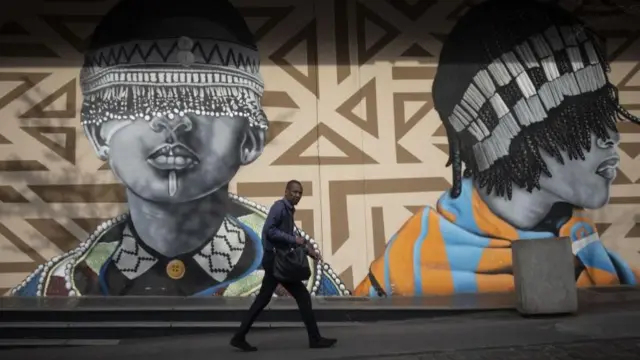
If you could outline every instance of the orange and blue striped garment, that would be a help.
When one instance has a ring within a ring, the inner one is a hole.
[[[469,179],[464,179],[461,196],[453,200],[447,191],[439,200],[436,209],[425,207],[409,219],[388,242],[384,254],[371,264],[369,275],[356,287],[354,296],[403,296],[446,295],[458,293],[491,292],[509,292],[515,290],[512,272],[511,242],[517,240],[533,240],[558,236],[549,232],[523,231],[515,228],[493,214],[486,205]],[[622,284],[636,285],[640,276],[640,272],[631,268],[622,258],[605,248],[599,238],[595,224],[588,219],[582,211],[575,210],[572,217],[558,226],[559,236],[571,238],[573,251],[585,267],[576,280],[579,287]]]

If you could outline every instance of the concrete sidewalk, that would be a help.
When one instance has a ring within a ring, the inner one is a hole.
[[[589,349],[607,346],[606,359],[628,358],[628,353],[639,354],[636,339],[640,338],[640,305],[632,306],[628,305],[623,308],[600,309],[572,317],[538,319],[525,319],[511,312],[455,316],[425,320],[379,323],[340,328],[323,328],[324,335],[339,338],[339,345],[333,349],[317,350],[306,349],[305,333],[301,329],[256,331],[248,339],[261,349],[258,353],[238,353],[228,347],[228,335],[223,334],[160,338],[137,340],[123,340],[120,345],[40,349],[17,349],[0,351],[0,358],[7,360],[45,359],[50,360],[86,359],[151,360],[174,358],[178,360],[217,359],[231,360],[238,359],[369,359],[381,357],[404,359],[501,359],[550,359],[549,351],[572,352],[564,349],[576,349],[588,345],[587,354],[594,353]],[[523,353],[535,354],[530,357],[517,357],[520,348]],[[588,359],[584,357],[558,357],[562,359]],[[611,353],[611,347],[620,349],[620,354]]]

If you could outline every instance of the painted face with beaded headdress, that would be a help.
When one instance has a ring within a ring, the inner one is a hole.
[[[460,192],[462,164],[466,166],[465,175],[474,178],[476,185],[493,195],[511,198],[515,186],[533,193],[539,190],[559,201],[586,208],[599,208],[606,204],[618,164],[616,120],[623,118],[637,122],[636,118],[619,106],[616,89],[608,80],[609,67],[598,37],[570,13],[554,5],[528,1],[515,2],[496,0],[480,5],[456,25],[442,51],[438,73],[433,86],[435,106],[447,129],[454,180],[452,194],[455,198]]]
[[[248,296],[259,292],[264,272],[260,268],[263,250],[259,234],[267,217],[268,208],[229,192],[226,186],[241,166],[253,162],[262,152],[268,123],[260,105],[264,86],[259,71],[259,57],[252,35],[238,11],[228,1],[172,0],[123,0],[110,11],[94,31],[81,76],[84,99],[82,114],[83,127],[98,155],[109,162],[112,170],[127,188],[128,211],[102,223],[76,248],[41,265],[11,292],[18,296],[128,296]],[[306,287],[311,294],[324,296],[349,294],[344,285],[329,265],[316,261]],[[301,229],[298,234],[318,248],[314,240]],[[290,296],[282,287],[275,292],[279,296]]]
[[[138,1],[124,1],[114,8],[95,30],[81,75],[83,96],[82,121],[85,131],[99,156],[108,161],[115,175],[132,191],[144,199],[163,202],[185,202],[202,197],[226,185],[241,166],[253,162],[262,152],[268,123],[260,104],[264,86],[259,71],[259,55],[251,34],[239,13],[225,1],[191,4],[157,0],[149,7]]]

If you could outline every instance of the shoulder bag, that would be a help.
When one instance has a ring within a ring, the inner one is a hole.
[[[286,249],[275,249],[274,269],[274,277],[280,282],[294,282],[308,280],[311,275],[311,271],[309,261],[304,247],[300,246],[296,246]]]

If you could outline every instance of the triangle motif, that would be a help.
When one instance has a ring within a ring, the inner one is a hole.
[[[408,18],[413,21],[417,20],[427,12],[431,7],[437,3],[437,0],[419,0],[415,1],[399,0],[386,0],[389,4]]]
[[[442,33],[430,33],[430,35],[442,44],[444,44],[448,37],[448,34]]]
[[[441,124],[432,135],[432,136],[437,137],[445,137],[447,136],[446,129],[444,125],[445,124]]]
[[[50,73],[0,73],[0,82],[10,82],[14,83],[19,82],[20,84],[5,94],[0,99],[0,109],[2,109],[23,95],[45,79],[52,74]]]
[[[421,120],[433,109],[433,101],[430,93],[422,92],[416,92],[414,93],[409,92],[405,93],[395,93],[393,98],[394,114],[394,122],[397,142],[403,137]],[[414,113],[407,117],[407,108],[409,103],[420,103],[422,104]]]
[[[398,143],[396,143],[396,162],[399,164],[415,164],[422,163],[422,161],[414,155],[401,145]]]
[[[624,121],[626,122],[617,122],[616,126],[618,130],[621,134],[640,134],[640,127],[636,124],[629,121]]]
[[[75,118],[76,114],[76,97],[77,95],[76,82],[75,78],[64,85],[20,116],[21,119],[46,118],[68,119]],[[51,109],[46,109],[52,104],[62,98],[66,98],[65,109],[61,110]]]
[[[640,143],[619,143],[619,148],[632,158],[634,159],[638,157],[639,154],[640,156]]]
[[[618,91],[636,91],[640,90],[640,77],[637,75],[640,75],[640,63],[638,63],[621,79],[618,85]]]
[[[413,45],[412,45],[400,55],[403,57],[412,58],[433,58],[434,56],[429,52],[425,49],[419,45],[414,43]]]
[[[394,121],[394,129],[396,145],[396,159],[397,163],[404,164],[420,163],[423,162],[402,146],[399,142],[411,129],[415,127],[417,123],[425,117],[433,107],[430,93],[422,93],[417,92],[413,93],[394,93],[393,99]],[[407,105],[413,103],[421,103],[416,111],[407,118]]]
[[[0,234],[0,249],[2,249],[3,259],[11,260],[3,265],[7,267],[8,272],[30,272],[39,265],[30,258],[29,254],[25,253],[25,248],[21,243],[16,244],[2,234]]]
[[[88,48],[89,36],[102,17],[97,15],[42,15],[41,18],[57,33],[75,49],[79,52],[82,53]],[[78,28],[78,24],[82,24],[82,31],[79,33],[73,30]],[[87,28],[91,28],[91,31],[87,31]]]
[[[272,61],[284,71],[317,97],[319,93],[318,88],[318,50],[316,22],[314,19],[299,32],[284,42],[282,46],[269,56],[270,60]],[[300,71],[290,62],[285,58],[302,43],[306,44],[306,66],[308,71],[306,75]]]
[[[65,24],[71,33],[75,34],[77,38],[81,40],[84,46],[86,45],[94,31],[97,23],[89,22],[70,22]]]
[[[21,127],[21,129],[58,155],[72,164],[75,164],[76,152],[76,127]],[[59,134],[64,136],[64,144],[60,144],[48,137],[47,134]]]
[[[5,96],[12,91],[21,85],[25,83],[22,81],[16,80],[18,81],[4,81],[0,82],[0,98],[4,97]]]
[[[53,219],[27,219],[29,218],[23,220],[44,236],[53,244],[64,252],[70,251],[76,247],[79,239],[57,221]]]
[[[335,131],[323,123],[320,123],[288,149],[270,165],[352,165],[369,164],[377,164],[377,162],[367,154],[351,143]],[[332,156],[322,157],[324,156],[303,156],[302,154],[312,146],[317,146],[316,143],[321,136],[325,138],[346,155],[338,157]]]
[[[275,138],[288,128],[291,124],[291,122],[279,121],[270,121],[266,137],[266,145],[270,144]]]
[[[66,146],[67,133],[57,132],[51,132],[47,133],[41,132],[41,135],[45,137],[51,141],[59,146],[64,147]]]
[[[640,37],[640,31],[622,30],[602,30],[598,33],[604,40],[604,44],[609,61],[613,61],[628,50]]]
[[[601,236],[612,224],[610,223],[597,223],[595,224],[599,235]]]
[[[295,8],[294,6],[288,6],[284,7],[238,7],[237,9],[243,16],[248,24],[255,24],[257,23],[249,19],[261,19],[260,26],[251,26],[250,29],[254,36],[254,41],[258,42],[286,18]]]
[[[302,157],[313,156],[318,156],[328,158],[334,158],[347,157],[347,155],[339,148],[334,144],[328,140],[324,137],[319,137],[317,142],[313,144],[306,150],[301,154]]]
[[[626,175],[619,169],[618,169],[616,177],[612,183],[614,185],[618,185],[633,184],[633,182],[629,179],[627,175]]]
[[[369,49],[374,46],[375,46],[378,41],[385,36],[386,32],[384,28],[376,23],[368,19],[363,22],[364,26],[364,36],[363,38],[365,42],[362,44],[365,49]]]
[[[640,238],[640,223],[635,223],[634,225],[626,235],[625,237],[628,238]]]
[[[449,145],[447,144],[431,144],[438,149],[446,155],[448,156],[450,155],[449,150]]]
[[[338,86],[351,75],[353,63],[351,59],[351,35],[349,29],[349,3],[345,0],[337,0],[333,3],[334,24],[335,58],[337,82]]]
[[[261,100],[262,107],[290,108],[288,109],[299,109],[299,107],[287,92],[281,91],[269,91],[265,91]]]
[[[415,215],[416,214],[425,207],[423,206],[411,205],[403,206],[410,212]]]
[[[336,109],[336,112],[341,115],[364,131],[377,138],[379,138],[379,131],[377,101],[376,79],[374,77]],[[365,117],[363,118],[355,113],[354,109],[363,102],[365,103]]]
[[[356,2],[356,32],[357,44],[358,62],[361,67],[376,55],[385,47],[400,35],[402,33],[397,28],[385,20],[380,16],[366,7],[360,2]],[[383,30],[384,35],[377,40],[371,46],[367,46],[367,37],[366,24],[369,22]]]

